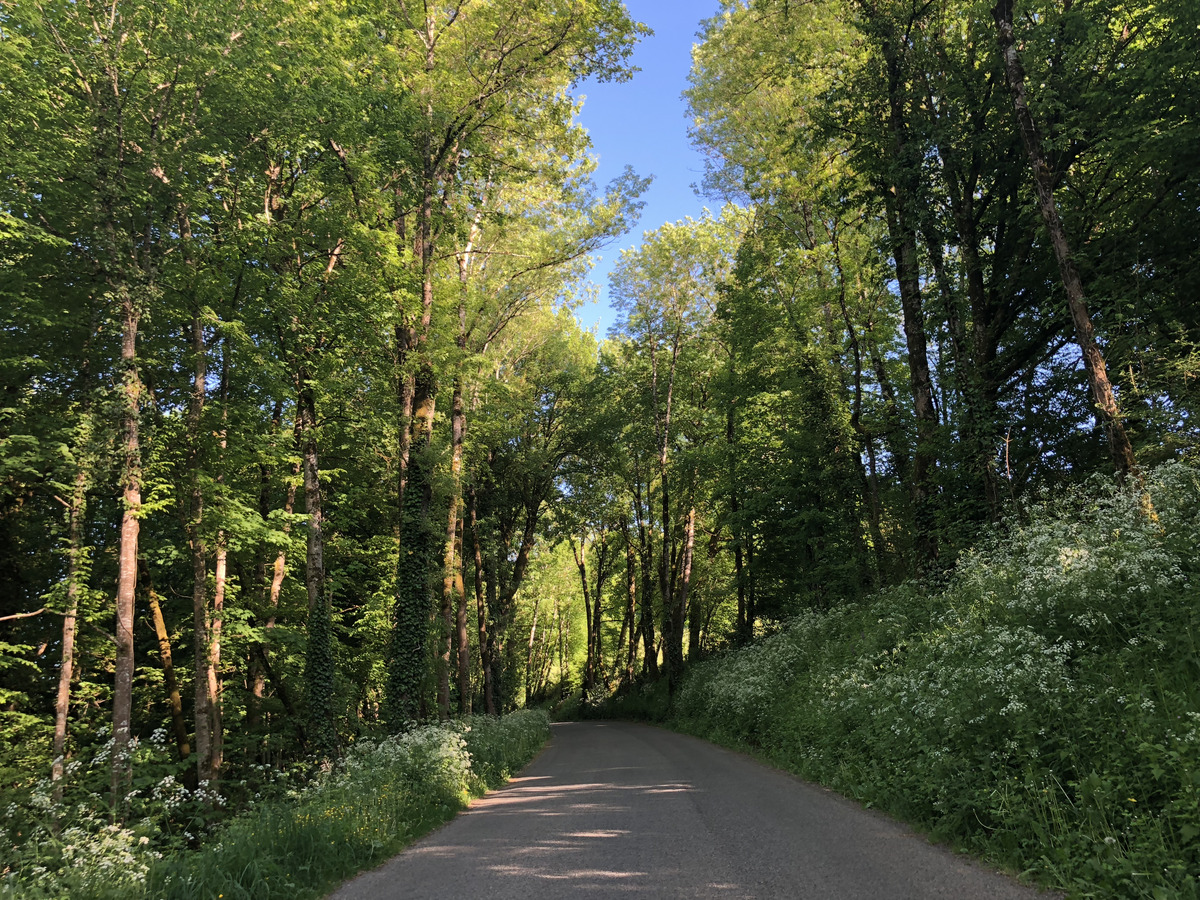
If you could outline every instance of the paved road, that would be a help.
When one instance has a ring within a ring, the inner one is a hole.
[[[518,898],[522,900],[575,897],[786,898],[822,900],[899,900],[903,898],[952,898],[956,900],[1030,900],[1047,897],[931,844],[902,826],[827,791],[700,740],[645,726],[620,723],[568,723],[556,725],[549,747],[510,785],[475,802],[470,810],[381,867],[343,885],[329,900],[387,900],[403,898]]]

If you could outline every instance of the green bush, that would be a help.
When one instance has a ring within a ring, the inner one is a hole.
[[[1175,463],[1155,471],[1145,492],[1094,482],[1087,491],[1038,508],[1020,525],[963,559],[946,589],[924,596],[912,586],[883,592],[867,602],[803,616],[775,637],[691,668],[675,700],[674,721],[681,729],[758,751],[799,773],[908,818],[943,838],[1087,897],[1200,897],[1200,666],[1196,640],[1200,625],[1196,548],[1200,545],[1200,472]]]
[[[471,796],[497,786],[532,758],[550,735],[545,713],[525,711],[501,718],[479,716],[442,725],[420,727],[379,741],[360,741],[340,761],[280,796],[257,804],[216,831],[198,850],[163,852],[153,820],[123,827],[90,820],[58,833],[51,848],[30,841],[27,852],[44,854],[42,860],[28,860],[0,882],[0,897],[136,900],[200,900],[263,900],[318,897],[340,881],[390,856],[464,807]]]

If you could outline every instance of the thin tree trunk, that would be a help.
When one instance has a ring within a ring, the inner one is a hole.
[[[466,424],[461,372],[454,379],[451,413],[451,435],[452,439],[451,472],[452,486],[444,559],[445,569],[443,585],[443,620],[449,640],[449,623],[448,607],[454,604],[456,611],[454,623],[457,635],[457,675],[459,691],[459,711],[465,714],[471,710],[469,638],[467,624],[467,608],[463,582],[462,541],[463,530],[462,463]],[[465,247],[457,256],[459,272],[458,326],[457,345],[460,355],[460,365],[465,357],[467,341],[467,294],[475,244],[479,236],[483,212],[478,212],[471,225]],[[448,716],[448,684],[446,684],[447,702],[442,714]],[[448,664],[445,675],[448,681]]]
[[[622,658],[626,652],[626,643],[627,635],[632,638],[630,634],[632,624],[629,610],[627,606],[623,610],[621,628],[613,656],[611,672],[605,675],[606,685],[611,686],[612,681],[616,680],[619,685],[627,682],[626,674],[623,670]]]
[[[83,568],[82,519],[85,509],[88,471],[83,462],[77,462],[76,477],[69,510],[69,538],[67,584],[67,606],[62,629],[62,657],[55,706],[55,727],[53,743],[52,781],[57,782],[62,779],[64,772],[71,683],[74,671],[74,646],[76,634],[80,582]],[[61,789],[56,785],[55,792],[56,799],[61,797]],[[81,458],[85,450],[78,447],[77,452]]]
[[[470,716],[472,710],[472,698],[470,660],[469,609],[465,591],[464,569],[466,564],[463,552],[463,541],[465,524],[460,516],[456,530],[456,544],[455,553],[458,563],[455,570],[455,579],[458,683],[459,697],[459,713]]]
[[[267,604],[267,618],[264,626],[267,636],[274,629],[281,591],[286,572],[287,552],[282,548],[277,554],[273,565],[272,576],[268,589]],[[265,691],[265,678],[266,670],[263,663],[269,659],[268,652],[269,639],[264,635],[260,662],[258,654],[252,654],[253,665],[252,696],[251,710],[253,715],[249,724],[254,728],[261,724],[257,717]],[[284,508],[285,518],[283,530],[286,535],[291,533],[290,517],[294,510],[297,486],[294,480],[287,485]],[[293,479],[300,475],[300,463],[293,466],[292,475]]]
[[[494,710],[499,714],[506,709],[505,683],[503,677],[507,660],[506,643],[508,636],[507,621],[501,613],[499,600],[501,589],[498,557],[498,550],[494,548],[485,558],[487,575],[485,583],[486,600],[489,620],[488,647],[489,668],[492,687],[492,698]]]
[[[673,670],[670,682],[672,690],[676,687],[683,668],[683,638],[686,610],[691,587],[691,579],[694,554],[696,513],[694,505],[690,505],[685,525],[684,544],[677,591],[672,598],[671,618],[672,622],[672,644],[667,648],[671,658],[669,662],[669,671]]]
[[[564,623],[564,619],[558,606],[556,599],[555,615],[557,627],[558,643],[559,683],[559,698],[566,697],[568,687],[566,673],[565,647],[566,639],[569,635],[569,623]],[[564,634],[564,624],[568,625]]]
[[[650,678],[658,678],[658,668],[652,594],[651,587],[653,582],[652,571],[653,566],[651,538],[649,534],[650,526],[642,517],[641,485],[640,478],[636,477],[635,496],[635,513],[639,535],[640,562],[642,587],[641,625],[640,630],[644,646],[643,661],[643,671]]]
[[[884,419],[888,426],[881,436],[891,459],[894,472],[901,488],[909,494],[912,490],[912,480],[910,460],[903,438],[904,426],[901,417],[895,389],[887,370],[886,364],[877,344],[868,334],[864,337],[874,373],[884,405]]]
[[[1108,436],[1111,457],[1118,472],[1124,475],[1136,470],[1135,456],[1116,403],[1103,354],[1096,342],[1094,329],[1086,302],[1082,281],[1074,263],[1068,238],[1058,213],[1054,193],[1054,178],[1043,148],[1041,134],[1029,108],[1025,87],[1025,74],[1015,43],[1013,28],[1013,0],[1000,0],[993,8],[999,43],[1021,137],[1031,164],[1039,210],[1049,233],[1066,295],[1077,344],[1080,348],[1098,416]]]
[[[247,657],[247,679],[250,685],[250,693],[247,699],[245,719],[246,728],[252,732],[258,731],[262,724],[262,701],[265,690],[265,674],[255,654],[249,653]],[[257,594],[257,612],[260,616],[266,611],[268,587],[266,548],[259,545],[255,557],[253,580]],[[270,505],[271,472],[265,464],[259,463],[259,507],[260,519],[265,526],[269,519]],[[273,420],[273,432],[277,430],[281,413],[281,403],[277,400]]]
[[[223,761],[224,738],[222,704],[222,682],[220,669],[223,617],[227,578],[227,539],[224,529],[217,531],[214,576],[214,590],[212,616],[209,624],[207,673],[208,677],[208,709],[210,717],[211,750],[209,776],[210,783],[215,784],[219,779]],[[218,462],[217,483],[221,486],[224,482],[225,453],[227,446],[228,390],[229,361],[227,341],[223,341],[219,392],[222,422],[219,438],[220,456]]]
[[[492,655],[488,630],[488,609],[486,601],[483,581],[484,573],[484,562],[478,530],[477,495],[473,485],[468,490],[468,512],[474,558],[474,579],[479,649],[482,673],[485,710],[487,715],[497,715],[492,678]]]
[[[734,549],[734,568],[737,603],[737,615],[735,627],[736,640],[740,643],[748,643],[753,633],[753,623],[748,617],[743,549],[744,529],[741,519],[740,489],[737,475],[736,424],[734,404],[731,400],[726,412],[726,443],[729,462],[729,497]]]
[[[540,501],[532,501],[534,505],[526,508],[523,532],[511,573],[499,586],[498,598],[494,610],[494,626],[493,637],[497,645],[493,652],[493,659],[505,658],[505,668],[510,672],[519,662],[515,646],[511,649],[512,657],[507,659],[503,642],[512,622],[515,595],[520,587],[527,569],[530,555],[537,542],[537,523]],[[498,553],[492,555],[497,575],[501,567],[496,559]],[[498,698],[498,705],[503,706],[503,698]]]
[[[207,783],[212,777],[212,740],[211,685],[214,679],[210,673],[209,632],[209,615],[207,585],[207,548],[203,533],[204,496],[201,485],[202,449],[202,420],[207,390],[207,354],[202,321],[198,308],[192,318],[193,390],[189,405],[188,432],[191,444],[189,455],[192,483],[191,512],[188,530],[192,561],[193,649],[194,673],[193,688],[197,781]]]
[[[159,596],[150,583],[147,575],[147,594],[151,609],[153,623],[157,639],[171,713],[172,725],[180,761],[186,761],[192,754],[186,725],[183,714],[182,699],[174,667],[169,634],[161,608]]]
[[[675,617],[673,613],[673,599],[669,578],[669,571],[674,555],[674,530],[671,523],[668,466],[671,421],[676,370],[682,335],[677,328],[673,341],[664,412],[660,414],[657,409],[657,396],[655,397],[659,444],[659,467],[661,510],[661,546],[659,560],[659,593],[663,607],[663,627],[666,655],[668,682],[673,686],[680,673],[674,666],[675,660],[674,649],[677,643],[679,647],[679,662],[682,662],[682,633],[675,630]]]
[[[307,735],[291,694],[285,683],[275,672],[271,665],[265,649],[259,641],[251,642],[251,651],[258,659],[259,664],[265,673],[268,681],[279,698],[282,706],[295,725],[300,743],[303,747],[307,747]]]
[[[312,749],[319,758],[328,758],[337,752],[337,735],[333,708],[335,675],[332,640],[332,615],[325,587],[323,520],[316,429],[315,400],[309,374],[302,366],[298,376],[297,428],[302,454],[303,481],[308,528],[305,578],[308,601],[308,637],[305,667],[305,680],[308,726],[307,731]]]
[[[690,546],[685,549],[683,576],[680,589],[682,595],[681,606],[686,617],[688,634],[688,657],[690,661],[699,660],[703,654],[702,645],[704,621],[699,605],[698,594],[692,593],[692,567],[694,559],[695,512],[693,507],[691,514],[690,532],[688,539]]]
[[[569,537],[569,541],[579,574],[582,588],[586,623],[586,651],[583,687],[584,697],[588,696],[593,688],[595,678],[594,633],[593,612],[586,568],[586,546],[582,538],[578,547],[573,537]]]
[[[595,590],[593,596],[593,633],[594,657],[593,678],[599,677],[604,679],[606,689],[610,687],[603,661],[602,630],[602,604],[603,590],[607,575],[607,555],[606,551],[607,531],[602,522],[599,540]]]
[[[527,708],[531,705],[534,688],[531,679],[533,669],[535,638],[537,631],[537,624],[540,606],[540,595],[534,597],[533,617],[527,646],[526,663],[525,696],[525,704]]]
[[[265,693],[266,677],[256,653],[251,652],[248,659],[250,694],[247,704],[246,725],[252,731],[260,730],[262,723],[262,701]],[[269,616],[273,625],[275,607],[268,605],[271,582],[267,578],[265,548],[261,547],[256,555],[255,580],[259,595],[259,614],[264,613],[270,608]],[[271,470],[264,464],[260,464],[259,514],[264,525],[269,521],[270,507]],[[279,433],[284,405],[281,400],[276,400],[272,417],[272,436]],[[289,485],[289,499],[294,498],[294,489]]]
[[[629,640],[627,651],[624,682],[628,685],[633,683],[637,644],[637,635],[636,596],[637,592],[636,577],[636,562],[632,539],[628,521],[622,521],[622,532],[625,538],[626,546],[627,609],[626,614],[629,625]]]
[[[852,428],[864,445],[870,445],[873,439],[872,435],[862,423],[864,354],[848,307],[845,275],[843,270],[837,229],[831,229],[831,238],[837,275],[839,303],[848,338],[854,364],[853,379],[853,395],[850,420]],[[872,557],[874,561],[872,580],[874,584],[878,585],[880,568],[880,555],[882,544],[881,513],[875,480],[868,480],[863,469],[861,451],[855,455],[858,469],[863,474],[861,479],[864,498],[868,513],[868,524],[872,545]],[[873,448],[867,451],[873,455]],[[740,569],[740,561],[736,564]]]

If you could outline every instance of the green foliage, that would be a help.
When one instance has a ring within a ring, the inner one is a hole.
[[[944,590],[928,593],[915,586],[889,589],[863,602],[805,614],[772,638],[692,668],[673,706],[673,721],[686,730],[761,751],[772,760],[865,802],[902,815],[946,839],[1085,896],[1139,897],[1196,896],[1200,824],[1200,722],[1195,635],[1200,632],[1193,547],[1200,536],[1200,470],[1174,463],[1154,471],[1145,488],[1118,489],[1103,481],[1031,510],[1024,520],[963,559]]]
[[[576,717],[587,719],[593,718],[643,721],[659,723],[670,721],[673,712],[673,708],[666,678],[640,681],[608,698],[592,704],[581,704],[576,713]]]
[[[76,815],[64,829],[40,829],[12,849],[19,869],[0,881],[0,897],[150,900],[207,900],[219,896],[234,898],[318,898],[342,880],[390,856],[462,809],[471,797],[501,785],[535,755],[550,735],[545,713],[524,711],[502,718],[474,717],[443,725],[423,726],[393,737],[357,742],[336,765],[327,763],[313,776],[277,785],[270,796],[256,795],[248,810],[212,832],[198,850],[164,842],[162,819],[148,816],[131,825],[113,825],[97,814]],[[169,808],[182,789],[166,779],[152,791]],[[56,802],[47,794],[34,797],[36,806],[52,813]]]

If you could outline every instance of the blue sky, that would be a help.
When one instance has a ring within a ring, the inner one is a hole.
[[[692,51],[700,21],[717,13],[720,0],[624,0],[631,16],[653,28],[654,35],[643,39],[634,51],[633,64],[641,69],[629,82],[618,84],[583,83],[576,92],[587,97],[579,120],[590,134],[599,163],[595,178],[601,187],[619,175],[628,164],[640,175],[655,177],[647,194],[640,224],[631,232],[603,251],[590,277],[600,291],[599,301],[585,305],[576,313],[582,325],[589,328],[598,326],[601,338],[615,319],[607,298],[607,278],[622,249],[640,244],[641,233],[688,216],[697,217],[706,205],[690,188],[702,178],[703,162],[688,141],[686,107],[679,94],[686,88]]]

